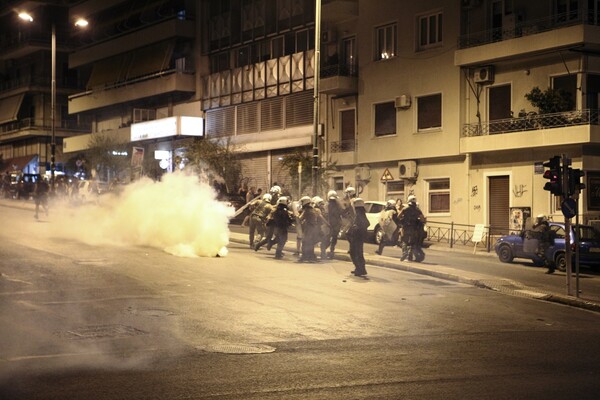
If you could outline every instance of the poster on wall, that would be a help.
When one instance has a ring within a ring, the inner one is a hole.
[[[587,172],[587,182],[585,191],[587,191],[588,201],[588,210],[600,211],[600,172]]]
[[[509,226],[510,234],[516,235],[520,234],[522,230],[526,229],[526,225],[527,221],[531,218],[531,207],[511,207],[510,210],[510,217]]]

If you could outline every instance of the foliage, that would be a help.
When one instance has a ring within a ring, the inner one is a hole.
[[[298,197],[305,194],[319,194],[326,193],[329,188],[327,180],[327,172],[335,170],[337,164],[327,161],[325,165],[321,165],[317,170],[317,186],[313,191],[312,184],[313,158],[311,152],[296,150],[294,153],[284,156],[281,162],[282,168],[287,170],[292,180],[293,194]],[[302,171],[299,177],[298,170],[300,162],[302,166]],[[297,193],[299,182],[301,185],[301,193]]]
[[[571,94],[563,89],[559,89],[547,88],[544,92],[536,85],[529,93],[525,94],[525,98],[535,107],[537,108],[540,114],[554,113],[573,110],[574,105],[574,101],[572,98]]]
[[[210,182],[216,181],[225,184],[227,193],[232,193],[238,190],[237,186],[241,176],[241,164],[239,156],[239,148],[232,142],[230,137],[223,139],[213,139],[199,138],[187,149],[186,156],[190,164],[195,168],[197,173]]]
[[[122,154],[127,154],[128,144],[111,135],[99,133],[93,133],[88,143],[89,150],[86,153],[86,157],[92,169],[94,169],[98,172],[105,171],[109,171],[114,175],[118,176],[130,167],[130,158]]]

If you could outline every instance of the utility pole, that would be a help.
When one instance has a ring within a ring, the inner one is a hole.
[[[315,0],[315,57],[314,80],[313,107],[313,150],[312,154],[313,159],[312,172],[312,186],[313,196],[317,195],[317,191],[319,166],[319,150],[318,146],[319,136],[319,92],[320,70],[320,54],[321,32],[321,0]]]

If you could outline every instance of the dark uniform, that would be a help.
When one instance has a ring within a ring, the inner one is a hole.
[[[284,202],[280,202],[270,215],[268,224],[273,226],[274,230],[274,237],[272,241],[276,246],[275,258],[279,259],[283,258],[283,249],[288,239],[288,228],[294,224],[294,217],[291,211],[287,207],[287,200]]]
[[[393,246],[398,243],[400,227],[400,223],[398,210],[397,210],[395,201],[388,201],[385,210],[382,211],[382,218],[380,218],[380,227],[382,230],[383,234],[380,241],[378,250],[375,251],[377,255],[382,255],[383,249],[386,245],[389,246]],[[395,225],[395,229],[391,232],[389,232],[385,225],[387,223]],[[390,221],[386,222],[387,218]]]
[[[422,243],[424,239],[424,223],[426,222],[426,218],[418,207],[415,200],[409,200],[408,206],[402,210],[399,216],[400,223],[403,231],[402,240],[402,253],[401,260],[403,261],[407,259],[412,260],[414,256],[415,261],[419,262],[423,261],[425,255],[422,249]]]
[[[327,255],[328,258],[333,258],[335,253],[335,248],[337,244],[339,234],[342,227],[342,206],[338,197],[330,194],[326,209],[326,213],[325,217],[329,225],[329,234],[324,238],[321,246],[322,252],[327,250],[329,248]]]
[[[35,201],[35,213],[34,217],[37,219],[39,215],[39,208],[41,204],[47,216],[48,214],[48,199],[49,185],[47,181],[38,176],[37,182],[36,182],[34,191]]]
[[[309,262],[313,262],[317,261],[314,249],[316,244],[317,244],[321,235],[321,225],[326,222],[321,214],[320,210],[314,208],[310,202],[310,198],[308,198],[307,202],[303,202],[302,210],[299,216],[299,220],[302,228],[302,253],[299,261]]]
[[[255,236],[255,232],[257,232],[261,239],[265,237],[266,229],[266,224],[267,218],[273,209],[273,207],[268,199],[260,199],[262,200],[257,200],[255,205],[253,206],[253,210],[250,216],[249,229],[249,243],[251,248],[255,248],[256,244],[254,240]]]
[[[532,233],[530,233],[530,237],[537,239],[538,241],[536,252],[539,258],[543,260],[544,264],[548,269],[546,273],[551,274],[555,272],[555,267],[554,263],[549,260],[546,255],[548,248],[553,244],[553,240],[550,228],[545,216],[538,216],[535,223],[532,227]]]
[[[360,199],[356,199],[354,203],[355,213],[355,218],[347,233],[350,245],[350,256],[355,268],[352,272],[355,276],[362,276],[367,275],[366,264],[364,257],[364,243],[367,239],[368,234],[367,230],[370,224],[366,216],[364,206],[364,202]]]

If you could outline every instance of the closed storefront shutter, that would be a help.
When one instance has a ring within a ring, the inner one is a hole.
[[[268,192],[270,188],[268,178],[268,159],[267,152],[260,152],[258,153],[252,153],[245,155],[241,158],[242,172],[242,182],[246,182],[248,188],[255,187],[255,189],[262,188],[263,194]]]
[[[509,176],[496,176],[494,177],[489,177],[489,193],[490,193],[488,209],[489,209],[490,233],[493,235],[501,235],[508,234],[509,230],[509,219],[510,212],[509,208],[510,204],[509,187]]]

